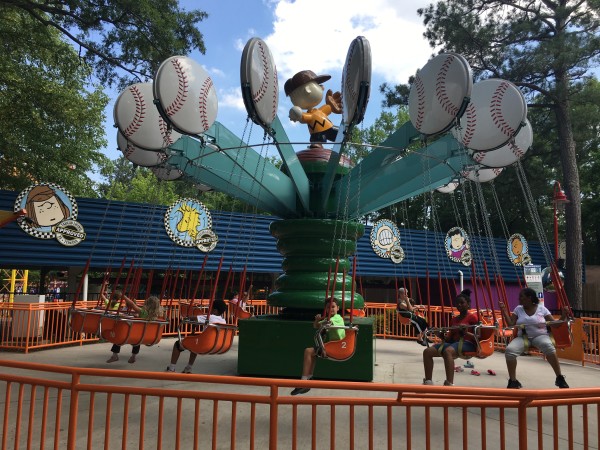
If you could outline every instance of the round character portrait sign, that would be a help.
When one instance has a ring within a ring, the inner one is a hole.
[[[527,241],[523,235],[517,233],[510,236],[507,242],[507,250],[508,256],[512,263],[516,266],[521,266],[530,264],[532,261],[530,256],[528,253],[528,245]]]
[[[18,225],[28,234],[39,239],[57,239],[62,245],[73,246],[85,239],[85,233],[82,225],[76,221],[78,213],[78,208],[74,197],[67,191],[55,183],[41,183],[31,185],[20,193],[15,200],[14,211],[16,212],[22,209],[26,209],[26,214],[17,220]]]
[[[383,219],[375,222],[370,234],[370,240],[372,248],[377,255],[382,258],[390,259],[395,263],[400,263],[404,258],[404,252],[400,246],[400,232],[395,223],[387,219]]]
[[[186,247],[193,247],[198,246],[198,239],[202,240],[206,238],[206,231],[208,230],[214,235],[210,229],[212,226],[212,221],[210,213],[206,207],[200,202],[191,198],[184,198],[178,200],[169,207],[165,213],[164,222],[166,231],[169,236],[176,244]],[[206,249],[211,245],[202,244]],[[208,250],[202,250],[207,251],[213,250],[214,246]]]
[[[461,227],[453,227],[448,232],[445,239],[445,248],[448,256],[451,261],[461,263],[466,266],[471,265],[472,255],[470,249],[470,242],[467,233]]]

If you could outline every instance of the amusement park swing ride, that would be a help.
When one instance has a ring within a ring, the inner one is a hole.
[[[323,308],[325,298],[334,295],[342,310],[351,312],[345,328],[347,339],[337,345],[322,342],[322,328],[315,336],[315,345],[325,349],[321,375],[339,379],[372,380],[373,352],[373,319],[354,317],[352,312],[362,309],[365,301],[356,288],[356,242],[365,232],[359,219],[371,212],[434,190],[449,193],[467,179],[479,184],[496,178],[505,167],[519,161],[531,144],[532,136],[525,99],[517,87],[505,80],[489,79],[474,84],[470,66],[461,55],[450,53],[434,56],[417,74],[409,95],[409,120],[354,166],[345,155],[353,128],[363,121],[371,89],[371,53],[368,39],[359,36],[351,42],[343,69],[340,93],[325,92],[322,84],[331,77],[303,69],[285,83],[284,90],[294,105],[289,114],[291,120],[307,124],[311,135],[309,147],[295,151],[277,114],[280,91],[275,62],[264,40],[252,37],[244,48],[241,61],[241,91],[249,119],[264,130],[264,146],[276,147],[283,164],[278,169],[267,157],[216,121],[218,107],[215,87],[207,72],[190,57],[174,56],[162,62],[152,82],[134,84],[123,90],[116,101],[114,115],[126,157],[137,164],[149,165],[160,180],[184,179],[204,188],[220,191],[279,218],[269,228],[283,257],[282,272],[267,300],[269,305],[281,308],[278,315],[250,317],[239,321],[238,373],[250,375],[296,376],[311,324],[308,320]],[[230,348],[236,325],[229,330],[205,326],[201,332],[183,337],[183,346],[197,353],[222,353]],[[465,356],[487,357],[491,352],[497,324],[482,317],[477,329],[480,344],[475,354]],[[455,261],[471,267],[475,284],[477,256],[467,248],[453,254]],[[404,251],[392,242],[387,248],[382,232],[380,241],[370,239],[384,249],[385,256],[398,264]],[[219,239],[213,232],[199,233],[197,244],[214,248]],[[332,126],[331,113],[342,114],[339,126]],[[487,294],[490,305],[492,294],[488,279]],[[497,295],[502,295],[501,283],[497,283]],[[209,301],[214,301],[215,285]],[[92,324],[89,332],[99,332]],[[420,149],[411,144],[421,142]]]

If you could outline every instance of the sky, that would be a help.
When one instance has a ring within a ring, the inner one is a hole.
[[[318,74],[328,74],[333,77],[324,84],[326,89],[341,90],[341,76],[349,46],[355,37],[363,36],[369,41],[372,57],[371,97],[362,127],[371,126],[382,110],[379,86],[385,82],[392,84],[404,83],[424,65],[433,53],[423,36],[424,26],[416,10],[429,4],[430,0],[371,0],[367,3],[363,0],[209,0],[200,2],[193,0],[179,0],[185,10],[197,8],[208,13],[208,18],[198,25],[204,36],[206,51],[204,55],[196,52],[189,55],[209,72],[217,91],[218,103],[217,120],[240,138],[243,134],[247,116],[241,95],[240,82],[240,64],[243,47],[250,38],[257,37],[265,41],[272,53],[278,72],[280,93],[278,115],[285,128],[291,142],[306,142],[309,136],[306,125],[291,122],[287,117],[292,104],[282,91],[285,81],[299,71],[309,69]],[[121,155],[116,143],[117,130],[113,126],[113,108],[118,92],[114,92],[107,110],[107,138],[109,142],[105,152],[109,158],[115,159]],[[246,130],[245,140],[252,144],[261,144],[263,137],[263,130],[255,124],[250,135]],[[336,125],[342,117],[331,115],[332,120]]]

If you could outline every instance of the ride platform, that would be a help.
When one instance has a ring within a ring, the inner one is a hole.
[[[311,321],[306,321],[283,319],[276,315],[265,315],[239,321],[238,375],[285,378],[286,377],[298,378],[302,372],[303,353],[305,348],[314,346],[315,330]],[[354,318],[353,323],[359,329],[356,341],[356,349],[354,355],[346,361],[337,361],[319,358],[314,373],[314,378],[322,379],[356,381],[372,381],[374,376],[374,322],[372,318]]]

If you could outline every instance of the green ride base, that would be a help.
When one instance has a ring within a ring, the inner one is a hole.
[[[248,376],[290,378],[300,378],[302,370],[303,352],[306,347],[313,347],[315,330],[311,321],[285,320],[276,315],[265,315],[239,321],[238,374]],[[323,379],[353,381],[372,381],[374,366],[374,330],[372,318],[353,318],[353,324],[359,327],[355,354],[349,360],[341,362],[318,358],[314,374],[315,378]]]

